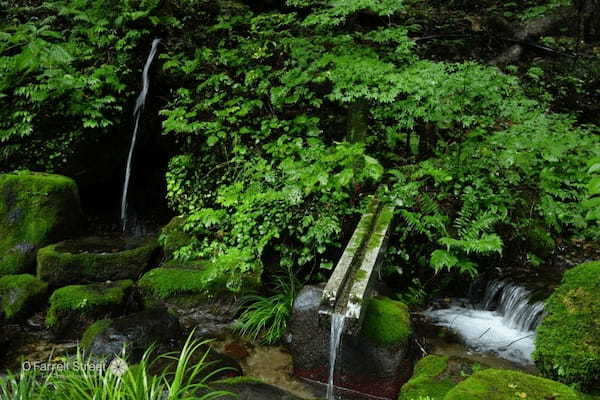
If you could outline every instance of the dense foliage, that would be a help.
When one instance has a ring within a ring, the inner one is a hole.
[[[218,259],[233,268],[231,290],[241,291],[246,274],[251,279],[262,272],[268,278],[290,269],[303,279],[323,279],[334,264],[343,242],[364,204],[363,197],[380,189],[380,195],[397,203],[398,223],[387,263],[396,271],[415,265],[431,266],[436,273],[444,269],[475,275],[483,269],[483,257],[501,255],[508,244],[524,249],[524,261],[539,265],[545,255],[524,243],[544,241],[551,246],[555,238],[575,235],[598,239],[598,158],[600,154],[597,126],[578,123],[576,116],[551,112],[553,93],[568,87],[586,91],[580,83],[544,85],[540,69],[531,68],[523,80],[482,63],[434,61],[419,55],[411,35],[423,29],[416,22],[423,12],[412,1],[358,0],[339,2],[288,0],[283,7],[258,12],[239,2],[192,0],[121,0],[117,1],[57,0],[12,7],[0,30],[0,161],[2,170],[20,167],[56,169],[70,161],[77,151],[128,125],[124,116],[132,102],[134,74],[138,72],[145,47],[158,32],[165,34],[159,78],[164,99],[162,133],[178,145],[167,172],[168,200],[174,211],[185,216],[185,228],[195,239],[175,252],[177,260]],[[542,2],[521,16],[526,19],[554,10],[565,2]],[[501,11],[508,16],[508,4]]]

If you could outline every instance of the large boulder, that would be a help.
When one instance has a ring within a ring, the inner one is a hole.
[[[81,332],[93,321],[109,316],[116,316],[125,312],[131,289],[134,281],[128,280],[114,282],[98,283],[86,285],[72,285],[55,290],[50,299],[50,304],[46,318],[46,325],[58,334],[66,334],[72,336]]]
[[[73,180],[64,176],[24,171],[0,175],[0,275],[15,274],[31,272],[34,268],[36,253],[39,248],[45,245],[62,240],[75,234],[80,231],[83,218],[77,187]]]
[[[157,255],[158,245],[155,237],[134,237],[130,238],[118,237],[89,237],[84,239],[69,240],[40,249],[37,256],[37,273],[38,277],[54,287],[76,284],[81,284],[111,280],[138,279]]]
[[[46,298],[47,287],[46,283],[29,274],[22,274],[18,275],[7,275],[0,278],[0,317],[4,317],[7,321],[26,317],[39,306],[41,305]]]
[[[394,398],[400,389],[401,385],[407,380],[412,369],[412,354],[411,350],[412,328],[407,307],[402,303],[384,297],[370,298],[360,333],[356,336],[343,335],[336,364],[335,385],[379,397]],[[326,383],[329,376],[329,354],[330,326],[318,314],[322,292],[321,288],[307,285],[300,292],[295,301],[287,337],[294,364],[294,373],[298,376],[314,381]]]
[[[135,361],[139,360],[144,352],[152,345],[156,345],[158,353],[171,350],[182,335],[178,320],[164,309],[151,309],[113,319],[105,319],[97,321],[86,330],[81,339],[81,346],[92,355],[102,358],[109,358],[116,355],[126,354],[128,360]]]
[[[562,283],[546,302],[545,310],[547,314],[543,321],[537,329],[536,346],[534,357],[537,367],[547,377],[569,384],[579,384],[590,389],[600,389],[600,261],[595,261],[582,264],[566,272]]]
[[[539,400],[583,400],[583,396],[571,388],[563,384],[543,378],[516,371],[491,369],[487,369],[474,374],[451,389],[445,396],[443,400],[499,400],[516,399]]]

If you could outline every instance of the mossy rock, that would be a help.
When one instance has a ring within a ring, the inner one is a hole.
[[[112,323],[112,319],[102,319],[95,322],[86,329],[81,338],[80,343],[81,348],[85,350],[89,350],[90,346],[96,337],[104,332],[111,327]]]
[[[184,226],[186,220],[184,216],[175,216],[168,224],[162,228],[159,238],[159,242],[163,249],[166,259],[172,259],[175,252],[181,248],[190,244],[195,240],[194,236],[184,230]]]
[[[361,336],[365,337],[372,341],[376,345],[385,347],[396,346],[404,346],[408,343],[412,335],[412,328],[408,308],[404,303],[384,297],[378,297],[369,299],[361,331]]]
[[[458,384],[447,393],[443,400],[510,400],[514,399],[541,400],[583,400],[582,396],[573,389],[563,384],[545,378],[534,376],[518,371],[488,369],[476,373]]]
[[[55,287],[73,284],[81,284],[111,280],[138,279],[148,267],[157,253],[158,243],[154,237],[138,238],[113,238],[91,237],[82,239],[71,240],[48,246],[39,250],[37,257],[37,276]]]
[[[58,175],[22,171],[0,175],[0,275],[15,274],[30,272],[34,270],[36,252],[41,247],[54,242],[62,240],[79,232],[83,219],[77,186],[72,179]]]
[[[600,389],[600,261],[595,261],[582,264],[566,272],[561,284],[550,297],[546,303],[545,309],[547,314],[543,321],[537,329],[536,346],[534,357],[538,369],[547,377],[569,384],[577,384],[589,389]]]
[[[219,281],[217,273],[212,265],[206,268],[179,268],[172,266],[168,268],[161,267],[153,269],[144,274],[138,283],[138,287],[143,299],[145,306],[155,306],[164,300],[176,301],[180,302],[193,301],[214,295],[222,291],[226,291],[225,282]]]
[[[475,372],[487,367],[469,360],[458,357],[452,357],[437,355],[430,355],[421,359],[415,366],[411,379],[402,386],[398,400],[410,400],[422,398],[428,398],[431,400],[442,400],[449,391],[460,382],[464,380]]]
[[[124,311],[130,290],[133,285],[133,280],[122,280],[114,282],[98,283],[86,285],[71,285],[56,290],[50,298],[50,306],[46,318],[46,325],[58,333],[64,332],[68,328],[72,328],[70,333],[77,333],[81,331],[92,321],[109,316],[115,316]]]
[[[27,317],[32,311],[44,301],[46,294],[48,285],[44,282],[29,274],[22,274],[18,275],[7,275],[0,278],[0,302],[2,314],[5,319],[10,320]]]

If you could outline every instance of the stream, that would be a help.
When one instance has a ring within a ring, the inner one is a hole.
[[[423,313],[434,325],[447,328],[457,334],[464,344],[470,351],[499,357],[514,363],[524,365],[533,365],[532,355],[535,345],[535,329],[543,317],[543,303],[530,301],[531,294],[527,289],[509,282],[501,281],[492,281],[487,285],[483,299],[479,300],[467,299],[454,299],[447,307],[438,309],[430,308]]]

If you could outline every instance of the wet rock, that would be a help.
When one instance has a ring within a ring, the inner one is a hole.
[[[404,304],[383,297],[369,300],[363,324],[358,336],[343,335],[336,365],[336,385],[363,393],[386,398],[394,398],[402,385],[408,378],[412,367],[412,329],[407,308]],[[294,371],[296,375],[313,381],[327,382],[329,374],[329,352],[330,330],[329,323],[319,320],[318,311],[321,299],[322,288],[307,286],[302,289],[295,301],[289,329],[288,340],[294,363]]]
[[[37,249],[50,243],[64,239],[78,233],[81,229],[83,219],[77,186],[72,179],[58,175],[22,171],[8,174],[0,174],[0,275],[25,273],[30,272],[34,269]]]
[[[216,389],[227,391],[235,395],[233,396],[226,396],[220,397],[225,399],[252,400],[301,400],[301,398],[296,396],[277,387],[267,384],[255,379],[243,377],[224,380],[211,386]]]
[[[46,297],[47,287],[46,283],[29,274],[22,274],[18,275],[7,275],[0,278],[0,316],[8,320],[22,319],[26,317],[42,304]]]
[[[56,333],[71,336],[80,333],[93,321],[109,316],[116,316],[125,312],[128,299],[133,283],[130,279],[113,282],[99,283],[84,285],[73,285],[64,287],[55,291],[50,298],[50,304],[46,319],[46,325]]]
[[[146,308],[164,307],[179,318],[180,324],[186,329],[195,329],[196,334],[200,337],[214,337],[221,336],[228,331],[235,318],[239,308],[237,301],[232,294],[227,292],[224,282],[212,278],[214,272],[211,266],[199,265],[196,269],[186,268],[166,267],[153,269],[144,275],[138,284],[139,289],[138,294]]]
[[[242,360],[248,357],[249,353],[245,346],[239,343],[230,343],[225,346],[223,353],[224,354],[236,360]]]
[[[182,334],[179,324],[176,318],[163,309],[152,309],[116,318],[97,321],[88,328],[83,335],[81,341],[82,347],[94,356],[110,358],[115,355],[121,355],[126,351],[128,360],[138,361],[144,352],[153,344],[157,345],[157,352],[163,352],[171,350]]]
[[[100,282],[110,280],[137,279],[142,274],[157,255],[158,244],[155,238],[151,237],[130,238],[114,237],[90,237],[82,239],[71,240],[48,246],[39,250],[37,257],[37,276],[55,287],[73,284]]]

